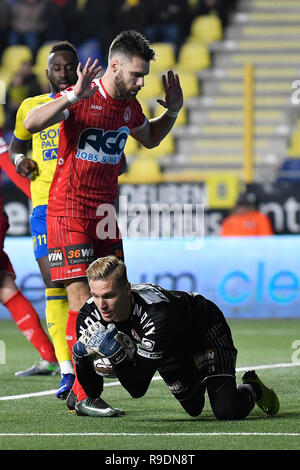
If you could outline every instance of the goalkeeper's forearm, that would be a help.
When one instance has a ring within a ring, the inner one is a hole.
[[[145,395],[151,382],[151,381],[156,369],[145,367],[137,362],[134,363],[130,361],[124,361],[117,365],[114,366],[114,370],[121,384],[133,398],[139,398]]]
[[[81,357],[79,363],[75,364],[76,370],[76,375],[79,382],[88,397],[93,398],[98,398],[101,394],[103,390],[103,377],[97,374],[94,369],[92,364],[88,357]]]

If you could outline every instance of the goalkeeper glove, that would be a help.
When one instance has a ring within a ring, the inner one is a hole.
[[[123,333],[118,331],[115,325],[111,323],[106,329],[101,325],[102,328],[98,329],[89,340],[88,345],[93,351],[101,354],[109,359],[113,366],[121,363],[125,358],[130,360],[133,358],[135,351],[135,346],[134,342],[130,338],[130,337]]]
[[[101,329],[105,330],[105,327],[99,322],[95,322],[87,328],[79,338],[77,342],[73,345],[73,360],[76,365],[78,365],[80,361],[83,357],[88,356],[94,354],[94,350],[92,349],[93,343],[92,339],[94,335],[95,331],[99,331]]]

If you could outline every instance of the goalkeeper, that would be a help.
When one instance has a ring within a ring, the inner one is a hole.
[[[88,397],[82,400],[78,396],[75,407],[78,415],[103,416],[107,413],[117,416],[123,413],[118,410],[110,407],[99,397],[103,388],[103,377],[95,371],[95,358],[106,357],[123,387],[135,398],[141,397],[146,393],[154,373],[158,371],[171,393],[190,416],[199,416],[203,410],[206,390],[214,416],[221,421],[246,418],[256,404],[269,415],[275,415],[279,409],[279,401],[274,391],[265,386],[254,371],[248,371],[244,373],[241,386],[236,384],[235,370],[237,351],[233,342],[230,329],[222,313],[214,303],[197,293],[167,290],[153,284],[139,284],[131,286],[127,279],[125,264],[113,256],[108,256],[94,261],[86,270],[92,297],[81,309],[77,322],[77,341],[74,346],[73,351],[78,379]],[[103,374],[109,375],[109,369]]]

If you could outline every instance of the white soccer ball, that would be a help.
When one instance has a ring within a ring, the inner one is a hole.
[[[97,356],[93,361],[93,365],[94,369],[97,374],[107,378],[115,378],[117,377],[113,368],[108,358],[98,355]]]

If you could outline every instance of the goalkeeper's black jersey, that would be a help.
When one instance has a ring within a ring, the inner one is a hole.
[[[134,284],[132,288],[132,297],[133,305],[130,319],[116,324],[117,328],[131,337],[137,345],[137,355],[144,358],[160,362],[173,356],[188,355],[208,349],[212,346],[211,337],[212,326],[217,338],[219,331],[226,332],[231,336],[229,328],[222,313],[214,303],[197,293],[180,291],[168,290],[154,284]],[[99,311],[91,297],[80,311],[77,322],[77,338],[81,335],[84,329],[95,321],[100,321],[106,326],[106,322],[102,319]]]
[[[199,362],[198,367],[205,366],[207,359],[205,355],[214,354],[217,360],[216,367],[213,372],[234,374],[234,368],[236,352],[232,339],[230,329],[222,313],[214,303],[200,295],[192,292],[174,291],[167,290],[153,284],[138,284],[132,286],[132,312],[129,319],[115,324],[119,331],[127,334],[137,345],[135,356],[131,361],[124,361],[119,365],[113,366],[120,382],[132,396],[137,397],[142,396],[146,391],[156,371],[164,375],[184,364],[183,370],[190,375],[190,367],[186,368],[186,364],[195,364],[195,356]],[[77,376],[88,396],[97,397],[103,386],[103,378],[94,373],[91,363],[83,358],[82,367],[77,368]],[[77,320],[77,334],[78,338],[88,326],[97,321],[106,324],[91,297],[80,310]]]

